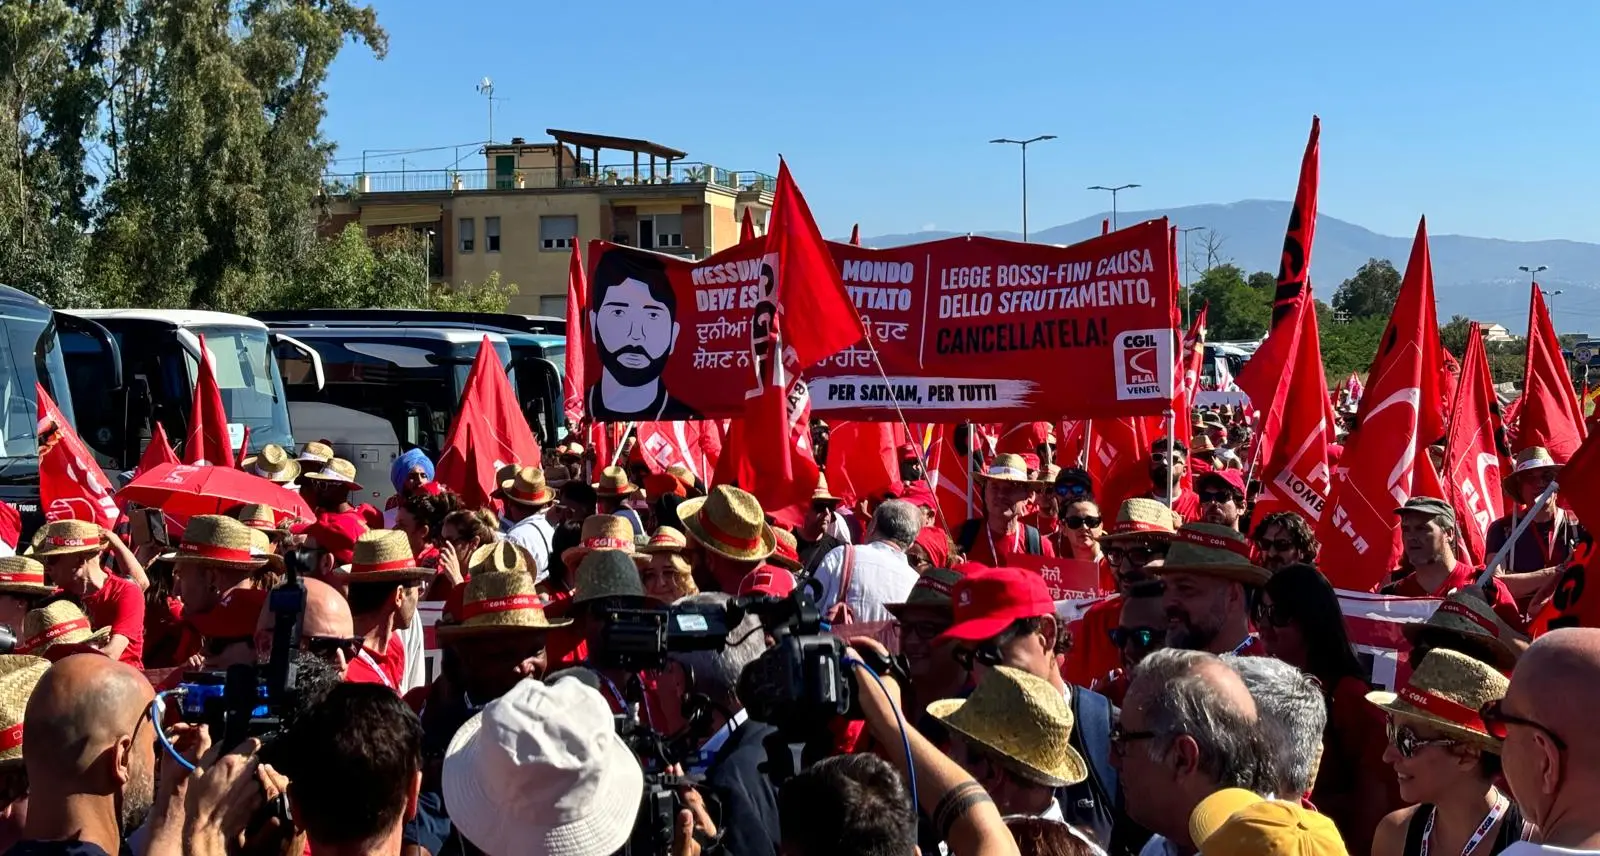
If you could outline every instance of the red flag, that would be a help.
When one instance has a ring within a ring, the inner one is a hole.
[[[1062,468],[1079,467],[1083,454],[1089,420],[1065,420],[1057,427],[1056,465]]]
[[[38,412],[38,447],[40,490],[40,506],[47,520],[77,519],[96,523],[108,529],[114,526],[119,515],[111,487],[88,448],[64,418],[56,404],[43,387],[36,384]]]
[[[776,386],[769,384],[766,392],[748,402],[745,417],[731,420],[715,470],[713,484],[734,484],[754,494],[760,501],[765,512],[785,527],[795,527],[801,524],[821,472],[815,462],[810,439],[810,408],[808,391],[804,383],[789,383],[787,395],[778,395]]]
[[[190,464],[234,467],[235,463],[226,414],[212,365],[210,353],[203,335],[199,337],[200,354],[184,454],[185,462]]]
[[[1270,460],[1284,414],[1286,396],[1284,388],[1295,375],[1292,359],[1301,351],[1298,340],[1302,326],[1299,322],[1298,306],[1309,301],[1308,274],[1316,225],[1320,151],[1320,119],[1314,116],[1301,167],[1296,195],[1287,227],[1268,335],[1234,381],[1261,413],[1257,438],[1259,460]]]
[[[860,236],[859,223],[852,225],[852,230],[849,242],[851,245],[860,246]]]
[[[578,241],[574,241],[570,254],[567,289],[566,316],[567,320],[565,362],[563,376],[564,415],[570,425],[575,425],[585,416],[583,376],[585,361],[585,328],[587,317],[584,308],[588,303],[586,274]]]
[[[741,221],[740,243],[752,240],[757,237],[753,220],[752,210],[748,205],[744,210]]]
[[[1539,286],[1535,283],[1531,289],[1526,358],[1522,398],[1525,403],[1520,407],[1516,446],[1518,451],[1534,446],[1545,446],[1558,463],[1563,463],[1574,453],[1585,437],[1585,427],[1580,406]]]
[[[664,471],[675,464],[685,466],[701,481],[709,484],[722,450],[720,432],[715,421],[676,421],[670,422],[652,421],[639,423],[634,430],[638,439],[637,450],[646,464],[656,471]]]
[[[1096,495],[1105,514],[1114,514],[1124,500],[1146,493],[1152,487],[1149,474],[1149,450],[1154,438],[1160,436],[1160,427],[1153,434],[1145,417],[1125,417],[1116,419],[1094,419],[1089,427],[1090,445],[1087,469],[1096,488]],[[1161,417],[1154,417],[1158,424]]]
[[[971,517],[977,506],[976,480],[972,476],[969,456],[956,450],[954,438],[956,425],[941,425],[936,428],[928,454],[927,468],[939,506],[939,513],[947,528]]]
[[[504,366],[486,335],[467,379],[460,408],[452,425],[437,467],[437,480],[460,495],[466,508],[488,505],[491,493],[499,487],[495,482],[496,471],[507,463],[536,467],[541,465],[540,450],[512,391]]]
[[[1039,421],[1007,424],[1001,430],[996,447],[996,453],[1029,454],[1036,454],[1039,446],[1048,442],[1054,428],[1050,422]]]
[[[1444,462],[1446,494],[1454,509],[1467,552],[1473,564],[1481,567],[1487,560],[1486,543],[1489,524],[1504,515],[1502,473],[1508,472],[1504,455],[1499,410],[1478,324],[1473,322],[1470,329],[1468,346],[1456,397],[1451,406],[1452,412]]]
[[[783,347],[794,354],[795,374],[860,341],[865,335],[862,323],[841,280],[839,271],[786,164],[781,159],[768,235],[767,261],[774,264],[779,282],[771,286]],[[759,304],[751,325],[758,328],[764,321]]]
[[[251,431],[249,426],[244,426],[242,440],[238,452],[238,461],[242,461],[249,456]]]
[[[899,495],[903,489],[899,468],[898,448],[899,424],[883,422],[841,422],[832,423],[828,447],[826,474],[830,491],[850,504],[865,498],[881,498],[887,490]]]
[[[1437,474],[1421,473],[1417,461],[1427,462],[1426,447],[1442,435],[1440,407],[1438,326],[1434,307],[1433,280],[1424,218],[1419,224],[1397,303],[1374,359],[1360,410],[1359,426],[1346,443],[1330,492],[1329,513],[1324,514],[1316,533],[1322,545],[1318,565],[1335,587],[1360,591],[1373,589],[1393,568],[1399,552],[1398,531],[1393,510],[1430,482],[1437,483]]]
[[[179,463],[180,460],[172,448],[163,425],[159,420],[155,420],[155,426],[152,437],[143,453],[135,473],[146,472],[158,465]]]
[[[1320,337],[1314,304],[1308,284],[1305,297],[1295,308],[1294,323],[1300,328],[1296,339],[1297,353],[1291,356],[1293,376],[1283,391],[1288,399],[1282,406],[1276,441],[1270,444],[1272,455],[1263,462],[1260,478],[1263,489],[1252,517],[1258,520],[1275,511],[1295,511],[1314,524],[1321,518],[1328,494],[1330,482],[1328,447],[1333,420],[1320,351]]]

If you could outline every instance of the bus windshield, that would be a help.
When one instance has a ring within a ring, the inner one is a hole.
[[[292,449],[294,444],[281,377],[268,344],[268,335],[265,329],[250,327],[194,327],[193,332],[205,338],[229,423],[230,441],[236,449],[242,444],[244,428],[250,431],[250,448],[258,450],[269,443]],[[198,364],[193,355],[184,350],[190,379],[198,376]]]
[[[53,323],[48,315],[30,316],[6,313],[0,315],[0,334],[5,341],[0,350],[0,458],[36,457],[38,410],[36,383],[43,384],[51,393],[69,424],[75,422],[64,363]]]

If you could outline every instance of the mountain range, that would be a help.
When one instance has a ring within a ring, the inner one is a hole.
[[[1517,269],[1522,265],[1548,265],[1538,279],[1547,292],[1563,291],[1551,300],[1556,329],[1567,334],[1600,329],[1600,244],[1563,240],[1521,242],[1489,238],[1430,234],[1430,247],[1440,321],[1460,313],[1478,321],[1502,323],[1513,335],[1523,335],[1527,326],[1528,276]],[[1166,216],[1179,226],[1201,226],[1214,232],[1222,241],[1217,259],[1238,265],[1246,272],[1277,271],[1291,202],[1271,200],[1247,200],[1231,203],[1117,212],[1120,225]],[[1403,272],[1413,237],[1383,235],[1352,223],[1320,213],[1314,240],[1310,277],[1318,298],[1330,302],[1339,285],[1370,258],[1386,258]],[[1106,213],[1030,232],[1031,242],[1072,244],[1100,234]],[[966,234],[943,230],[862,238],[865,246],[890,247]],[[1204,267],[1203,232],[1193,232],[1189,236],[1188,258]],[[1019,232],[987,231],[975,234],[1020,241]],[[1181,235],[1178,253],[1185,254]]]

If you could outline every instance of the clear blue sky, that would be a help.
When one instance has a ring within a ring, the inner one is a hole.
[[[358,171],[362,150],[480,142],[487,134],[486,104],[473,85],[488,74],[502,97],[494,136],[539,139],[550,126],[650,139],[727,168],[776,172],[777,153],[785,154],[826,235],[841,235],[859,220],[864,236],[922,229],[1016,229],[1019,225],[1018,152],[985,141],[1053,132],[1059,139],[1030,148],[1030,226],[1035,230],[1105,211],[1106,195],[1083,190],[1088,184],[1142,183],[1122,198],[1125,209],[1291,197],[1311,114],[1323,116],[1321,211],[1386,234],[1410,235],[1419,213],[1428,214],[1430,231],[1521,240],[1559,237],[1600,242],[1599,112],[1592,95],[1600,68],[1594,49],[1600,3],[1372,2],[1301,4],[1277,2],[1173,3],[964,2],[642,3],[549,4],[384,0],[375,4],[390,38],[387,60],[349,46],[330,75],[326,133],[340,145],[338,171]],[[410,168],[449,166],[449,152],[408,157]]]

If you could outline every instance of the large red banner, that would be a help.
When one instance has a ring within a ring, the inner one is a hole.
[[[1164,219],[1140,224],[1066,248],[977,237],[950,239],[883,250],[833,243],[828,244],[868,338],[804,370],[814,412],[841,419],[1006,422],[1161,414],[1172,399],[1174,352],[1167,224]],[[591,242],[588,307],[591,343],[584,377],[590,414],[609,422],[740,417],[747,393],[758,388],[751,363],[754,311],[772,266],[765,236],[696,262],[599,241]]]

